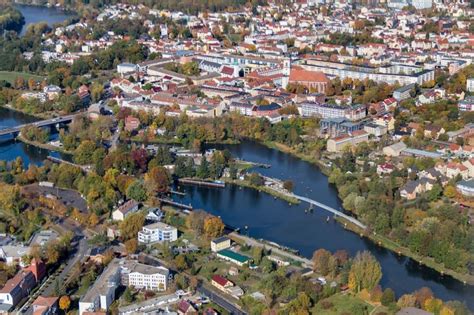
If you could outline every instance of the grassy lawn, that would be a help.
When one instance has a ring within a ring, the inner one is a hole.
[[[4,80],[10,83],[11,84],[13,84],[16,79],[16,78],[21,77],[26,81],[31,78],[35,79],[37,81],[41,81],[45,78],[44,77],[28,73],[20,72],[18,72],[0,71],[0,80]]]
[[[357,297],[347,294],[339,293],[321,301],[312,309],[312,314],[329,315],[338,315],[342,313],[357,315],[362,315],[369,314],[373,309],[373,307]]]

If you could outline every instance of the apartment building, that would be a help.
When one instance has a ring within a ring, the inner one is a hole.
[[[165,242],[163,241],[171,242],[177,240],[177,230],[176,228],[161,222],[155,222],[157,223],[150,224],[142,227],[142,231],[138,232],[138,239],[139,243],[146,244],[157,242]]]
[[[168,289],[169,270],[166,268],[161,266],[157,267],[139,263],[135,261],[126,261],[121,267],[121,284],[128,286],[133,286],[134,288],[141,289],[149,290],[164,291]]]
[[[327,148],[328,152],[341,152],[345,147],[350,146],[354,146],[358,144],[363,142],[367,142],[369,134],[365,130],[355,131],[352,135],[341,135],[341,136],[329,139],[327,143]]]
[[[316,116],[324,119],[339,118],[345,118],[352,121],[359,120],[365,118],[367,113],[366,111],[366,107],[362,105],[358,105],[344,106],[329,104],[312,102],[305,102],[300,105],[301,115],[305,117]]]

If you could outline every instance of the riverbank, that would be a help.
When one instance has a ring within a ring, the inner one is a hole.
[[[391,251],[412,259],[427,267],[428,267],[438,272],[442,275],[448,275],[457,280],[465,284],[474,285],[474,276],[457,272],[451,269],[446,268],[443,264],[437,263],[433,258],[422,256],[413,252],[409,248],[404,247],[385,236],[376,234],[368,233],[364,230],[348,221],[343,218],[338,217],[337,221],[344,225],[345,228],[355,233],[366,237],[374,243]],[[322,173],[329,177],[330,174],[330,170],[328,166],[312,157],[299,152],[285,145],[274,142],[263,142],[262,144],[270,148],[278,150],[285,153],[290,154],[310,163],[317,165],[320,169]]]
[[[237,186],[249,188],[262,192],[264,192],[275,197],[286,201],[291,205],[295,204],[299,204],[300,202],[299,200],[295,198],[282,193],[275,190],[269,187],[252,185],[249,181],[245,180],[233,180],[229,178],[221,178],[222,182],[223,181],[227,184],[232,184]]]
[[[337,220],[341,222],[345,222],[344,227],[349,230],[360,235],[361,237],[365,237],[380,246],[398,254],[413,259],[413,260],[438,272],[442,275],[448,275],[457,280],[465,284],[474,285],[474,276],[463,274],[450,269],[445,268],[442,264],[438,263],[432,258],[428,257],[424,257],[415,253],[382,235],[366,231],[353,224],[342,219],[337,218]]]
[[[43,143],[36,141],[32,141],[25,139],[21,134],[17,136],[17,138],[18,140],[26,144],[41,148],[42,149],[44,149],[61,153],[65,154],[69,154],[72,155],[73,153],[74,152],[70,151],[64,149],[60,147],[55,146],[47,143]]]

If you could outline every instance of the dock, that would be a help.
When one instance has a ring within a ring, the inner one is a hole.
[[[174,201],[170,199],[158,198],[159,201],[166,204],[170,205],[187,210],[193,210],[193,207],[191,205],[187,205],[180,203]]]
[[[194,179],[186,178],[180,178],[179,180],[178,178],[178,183],[182,184],[186,184],[202,186],[218,188],[225,188],[225,184],[224,182],[208,181]]]
[[[172,190],[169,192],[172,194],[183,196],[187,195],[186,194],[186,193],[178,191]]]

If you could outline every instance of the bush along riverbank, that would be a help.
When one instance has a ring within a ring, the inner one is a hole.
[[[441,261],[440,257],[434,258],[416,251],[419,247],[414,244],[403,244],[398,240],[387,237],[388,233],[384,233],[384,226],[381,222],[382,218],[373,222],[361,221],[367,224],[369,228],[364,230],[342,218],[338,217],[337,220],[347,229],[369,239],[376,244],[398,254],[412,259],[423,265],[433,269],[443,275],[448,275],[465,284],[474,285],[474,276],[465,271],[460,271],[467,255],[460,250],[451,247],[447,249],[444,255],[448,255],[452,257],[445,257],[446,261],[453,266],[460,266],[459,269],[451,268]],[[355,179],[350,181],[350,184],[344,185],[343,180],[336,177],[346,175],[351,178],[356,176],[359,181],[366,181],[364,177],[369,178],[369,185],[376,174],[372,169],[367,174],[357,173],[358,177],[350,171],[345,173],[341,171],[339,167],[331,165],[283,144],[269,141],[260,142],[270,148],[278,150],[285,153],[290,154],[310,163],[317,165],[324,174],[329,177],[330,183],[335,185],[338,190],[339,196],[343,203],[342,205],[345,210],[357,214],[356,208],[360,209],[368,200],[373,201],[377,199],[370,195],[370,190],[367,197],[363,196],[359,190],[359,194],[347,192],[349,186],[355,188],[353,184],[358,184]],[[396,207],[394,217],[401,217],[398,223],[393,222],[396,227],[395,233],[407,227],[403,221],[404,215],[411,215],[421,214],[415,209],[403,209],[403,207]],[[347,157],[345,161],[339,161],[340,164],[355,167],[355,156]],[[373,202],[374,210],[386,209],[384,203]],[[407,241],[416,242],[415,237],[405,230],[404,234]],[[430,217],[424,221],[432,220],[441,224],[441,219],[434,217]],[[396,198],[395,188],[392,188],[392,199]],[[451,209],[445,210],[456,215],[456,212]],[[371,184],[375,187],[383,187],[383,185]],[[360,213],[356,216],[360,219],[364,217]],[[392,221],[387,224],[391,227]],[[421,251],[426,250],[422,248]]]

